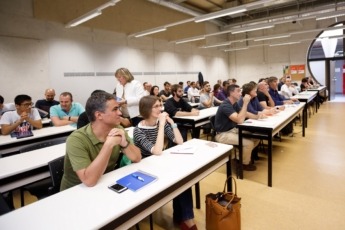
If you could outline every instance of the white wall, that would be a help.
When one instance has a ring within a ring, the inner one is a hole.
[[[126,67],[134,74],[135,78],[142,82],[146,81],[162,87],[164,82],[168,81],[173,84],[179,81],[196,80],[199,71],[203,73],[205,80],[215,83],[217,79],[225,79],[229,72],[228,63],[228,54],[215,50],[206,52],[196,47],[192,44],[175,45],[165,41],[144,37],[140,39],[128,39],[126,35],[107,31],[93,30],[81,26],[67,30],[62,24],[39,21],[32,18],[32,9],[30,4],[18,4],[28,1],[16,0],[12,3],[8,1],[0,3],[0,20],[5,23],[0,23],[0,73],[1,79],[0,94],[4,96],[6,102],[11,102],[16,95],[24,93],[30,95],[34,101],[43,97],[45,88],[55,88],[57,95],[64,91],[69,91],[74,95],[74,100],[84,104],[92,91],[96,89],[102,89],[112,93],[116,83],[114,72],[121,67]],[[68,76],[76,73],[85,73],[80,76]],[[11,4],[17,4],[20,9],[16,8]],[[95,76],[100,72],[104,76]]]

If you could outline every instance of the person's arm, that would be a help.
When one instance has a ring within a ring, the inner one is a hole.
[[[167,121],[170,125],[173,131],[174,137],[175,137],[173,141],[175,142],[173,143],[180,144],[178,145],[183,144],[183,138],[178,128],[177,129],[177,124],[175,124],[173,120],[169,117],[167,117]]]
[[[42,120],[41,119],[37,120],[34,120],[29,117],[25,120],[28,122],[35,128],[37,129],[41,129],[43,127],[42,122]]]
[[[210,94],[209,92],[209,97],[208,101],[207,98],[205,94],[202,94],[200,97],[200,104],[201,102],[204,106],[204,107],[208,108],[212,106],[213,105],[213,101],[214,95],[212,91]]]
[[[77,122],[78,118],[79,117],[75,117],[65,116],[60,119],[58,116],[51,116],[51,118],[50,118],[54,126],[62,126],[71,124]]]
[[[238,124],[239,124],[243,123],[247,115],[247,107],[249,102],[251,98],[251,96],[247,94],[243,97],[243,105],[239,113],[235,112],[230,115],[229,118],[231,120]]]
[[[102,175],[103,175],[106,169],[111,155],[114,147],[119,144],[123,149],[122,150],[126,155],[132,162],[136,162],[140,161],[141,157],[140,150],[126,139],[123,129],[113,128],[109,133],[104,143],[102,148],[96,158],[92,161],[90,165],[83,169],[77,170],[76,173],[81,181],[87,186],[90,187],[95,186]]]

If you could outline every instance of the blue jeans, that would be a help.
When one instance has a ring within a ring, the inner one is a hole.
[[[176,223],[179,223],[194,218],[193,205],[193,200],[191,187],[173,199],[173,218]]]

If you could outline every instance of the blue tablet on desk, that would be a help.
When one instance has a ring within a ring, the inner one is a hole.
[[[136,191],[149,184],[157,180],[157,177],[148,173],[147,173],[140,170],[133,172],[118,180],[116,182],[121,185],[124,186],[133,191]]]

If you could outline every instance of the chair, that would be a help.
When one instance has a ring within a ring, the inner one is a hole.
[[[33,195],[40,199],[44,198],[52,194],[52,191],[49,191],[49,188],[52,187],[53,181],[52,175],[51,173],[51,177],[42,180],[25,186],[20,189],[21,201],[21,206],[24,206],[24,190],[28,191]],[[65,142],[67,137],[63,137],[57,139],[45,141],[26,146],[20,149],[20,153],[22,153],[39,149],[55,145],[60,144]],[[48,166],[50,171],[50,164],[54,164],[55,163],[48,162]],[[59,186],[57,189],[59,190]]]
[[[5,199],[1,193],[0,196],[0,216],[7,213],[11,211],[11,209]],[[11,197],[12,199],[12,196]]]

